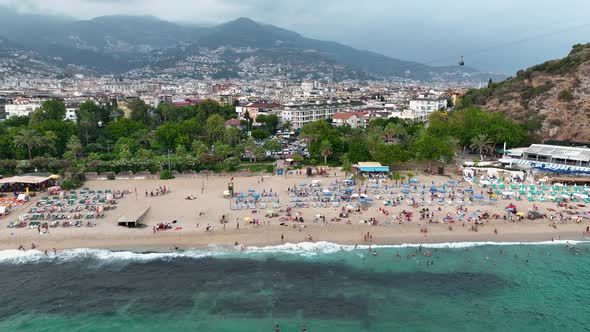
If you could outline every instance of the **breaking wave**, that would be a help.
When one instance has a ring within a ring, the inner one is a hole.
[[[209,257],[235,257],[259,255],[283,254],[305,256],[312,256],[359,250],[368,250],[369,247],[377,249],[398,248],[416,248],[420,246],[427,248],[452,249],[485,246],[549,245],[575,245],[590,242],[584,241],[556,240],[558,241],[534,242],[464,242],[388,245],[343,245],[327,242],[306,242],[294,244],[288,243],[281,245],[260,247],[252,246],[247,247],[219,246],[211,245],[207,248],[195,249],[173,252],[149,252],[115,251],[104,249],[74,249],[61,251],[56,254],[50,253],[46,254],[38,250],[29,250],[25,251],[15,250],[8,250],[0,251],[0,264],[17,264],[51,262],[67,262],[81,260],[92,260],[104,262],[130,261],[139,262],[144,262],[156,260],[171,260],[181,258],[197,259]]]

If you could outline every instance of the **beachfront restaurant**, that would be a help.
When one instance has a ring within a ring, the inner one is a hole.
[[[51,186],[52,184],[59,176],[47,174],[41,175],[26,175],[16,176],[5,178],[0,179],[0,191],[5,192],[25,192],[28,188],[28,190],[33,191],[42,190]]]
[[[532,144],[529,148],[508,150],[505,158],[500,158],[499,162],[511,168],[530,169],[536,169],[540,171],[552,173],[577,174],[590,174],[590,149],[585,147],[575,147],[559,146],[540,144]]]
[[[383,166],[377,162],[358,162],[360,163],[352,165],[354,173],[358,175],[362,175],[368,177],[374,177],[387,175],[390,171],[388,166]]]

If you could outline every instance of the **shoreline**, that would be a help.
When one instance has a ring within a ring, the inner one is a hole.
[[[81,219],[96,222],[96,227],[65,227],[50,228],[43,235],[35,228],[7,228],[8,223],[25,214],[33,214],[29,210],[38,204],[45,194],[38,195],[25,205],[14,207],[8,217],[0,220],[0,250],[18,249],[20,245],[29,250],[33,242],[40,251],[62,250],[79,248],[121,250],[167,250],[175,246],[182,248],[206,248],[214,245],[232,247],[237,242],[247,247],[277,246],[283,243],[327,242],[343,245],[386,245],[490,242],[505,243],[549,242],[553,240],[584,240],[584,232],[590,225],[590,208],[575,206],[571,209],[559,208],[556,203],[502,200],[495,203],[466,205],[463,211],[457,210],[457,205],[424,205],[432,210],[434,217],[420,218],[419,209],[408,205],[406,200],[395,206],[386,206],[383,199],[376,198],[383,193],[371,193],[372,188],[357,186],[355,191],[363,190],[375,200],[369,207],[360,212],[351,211],[349,216],[340,218],[341,206],[312,206],[311,202],[305,207],[293,207],[289,189],[294,187],[312,190],[311,186],[301,186],[303,182],[320,181],[322,187],[329,187],[332,181],[342,182],[343,175],[309,178],[302,176],[237,177],[234,181],[236,193],[272,193],[281,206],[275,209],[267,199],[267,207],[230,209],[231,202],[222,196],[230,179],[221,177],[203,179],[88,181],[85,186],[93,190],[129,191],[124,198],[117,199],[116,209],[104,210],[106,217],[99,219]],[[515,203],[520,211],[531,211],[537,203],[537,210],[554,218],[514,221],[500,219],[487,219],[472,232],[473,221],[467,217],[484,213],[506,215],[505,205]],[[142,222],[146,227],[133,229],[117,226],[117,219],[145,206],[151,207]],[[416,175],[420,184],[448,184],[449,176]],[[280,225],[288,206],[292,207],[292,215],[305,219],[304,223],[289,221],[284,222],[287,226]],[[143,194],[165,186],[169,191],[160,197]],[[153,227],[160,223],[169,223],[174,220],[171,229],[154,232]],[[326,225],[314,221],[318,215],[326,215]],[[570,212],[583,217],[579,223],[568,217]],[[399,194],[402,188],[391,183],[389,188]],[[410,221],[400,219],[404,213],[414,214]],[[372,226],[363,222],[370,219],[378,220],[378,225]],[[264,216],[271,208],[279,215],[274,217]],[[245,220],[259,219],[261,224],[256,226]],[[452,216],[455,223],[444,222],[445,217]],[[414,189],[410,195],[419,196],[420,190]],[[364,237],[369,232],[373,241],[366,241]],[[225,229],[220,220],[222,214],[226,220]],[[67,211],[57,212],[68,214],[72,206],[66,206]],[[460,212],[466,219],[457,219]],[[213,228],[213,232],[206,232],[207,227]],[[427,227],[428,233],[420,232]],[[428,218],[436,222],[429,224]],[[187,200],[190,195],[196,199]]]
[[[274,247],[289,243],[295,245],[301,244],[326,243],[345,246],[406,246],[484,243],[501,245],[506,244],[549,243],[555,241],[590,242],[590,238],[585,238],[578,225],[570,224],[560,225],[557,230],[541,224],[519,224],[503,226],[490,225],[476,233],[444,230],[448,225],[428,225],[432,232],[425,237],[416,231],[411,233],[407,226],[421,227],[417,225],[397,225],[386,227],[358,227],[347,225],[316,226],[321,228],[308,227],[305,232],[277,226],[262,226],[263,229],[252,229],[220,231],[214,234],[194,233],[162,233],[155,236],[112,236],[105,238],[98,235],[86,234],[80,237],[66,238],[60,236],[44,238],[41,242],[38,238],[31,237],[26,239],[39,242],[38,251],[51,250],[56,247],[57,251],[79,249],[101,249],[113,251],[129,251],[138,253],[151,251],[158,252],[169,252],[173,245],[183,249],[208,249],[213,247],[232,248],[236,242],[247,247]],[[18,243],[24,242],[25,238],[17,238],[0,243],[0,251],[18,249]],[[361,229],[380,234],[371,241],[355,240],[352,235],[361,233]],[[309,232],[315,234],[314,240],[310,242],[306,237]],[[503,229],[502,233],[494,234],[492,227]],[[348,226],[354,229],[332,230]],[[282,233],[285,238],[284,243],[279,240]],[[543,225],[548,230],[540,230]]]

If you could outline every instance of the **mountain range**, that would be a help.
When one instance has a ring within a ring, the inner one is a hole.
[[[88,20],[75,20],[62,17],[22,14],[0,10],[0,34],[5,43],[44,64],[48,72],[70,73],[77,70],[99,74],[113,74],[135,77],[162,75],[173,77],[213,78],[232,77],[254,77],[266,74],[291,78],[384,79],[406,78],[423,81],[477,82],[502,79],[501,75],[482,72],[466,66],[433,67],[418,63],[391,58],[374,52],[361,50],[337,43],[307,38],[297,33],[271,25],[260,23],[244,18],[213,26],[204,26],[174,23],[147,16],[103,16]],[[10,54],[2,53],[0,61],[15,61]]]

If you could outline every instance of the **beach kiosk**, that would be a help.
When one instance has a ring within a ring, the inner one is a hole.
[[[383,166],[378,162],[359,162],[353,165],[353,170],[356,175],[363,175],[369,177],[377,176],[382,175],[386,175],[390,171],[388,166]]]

